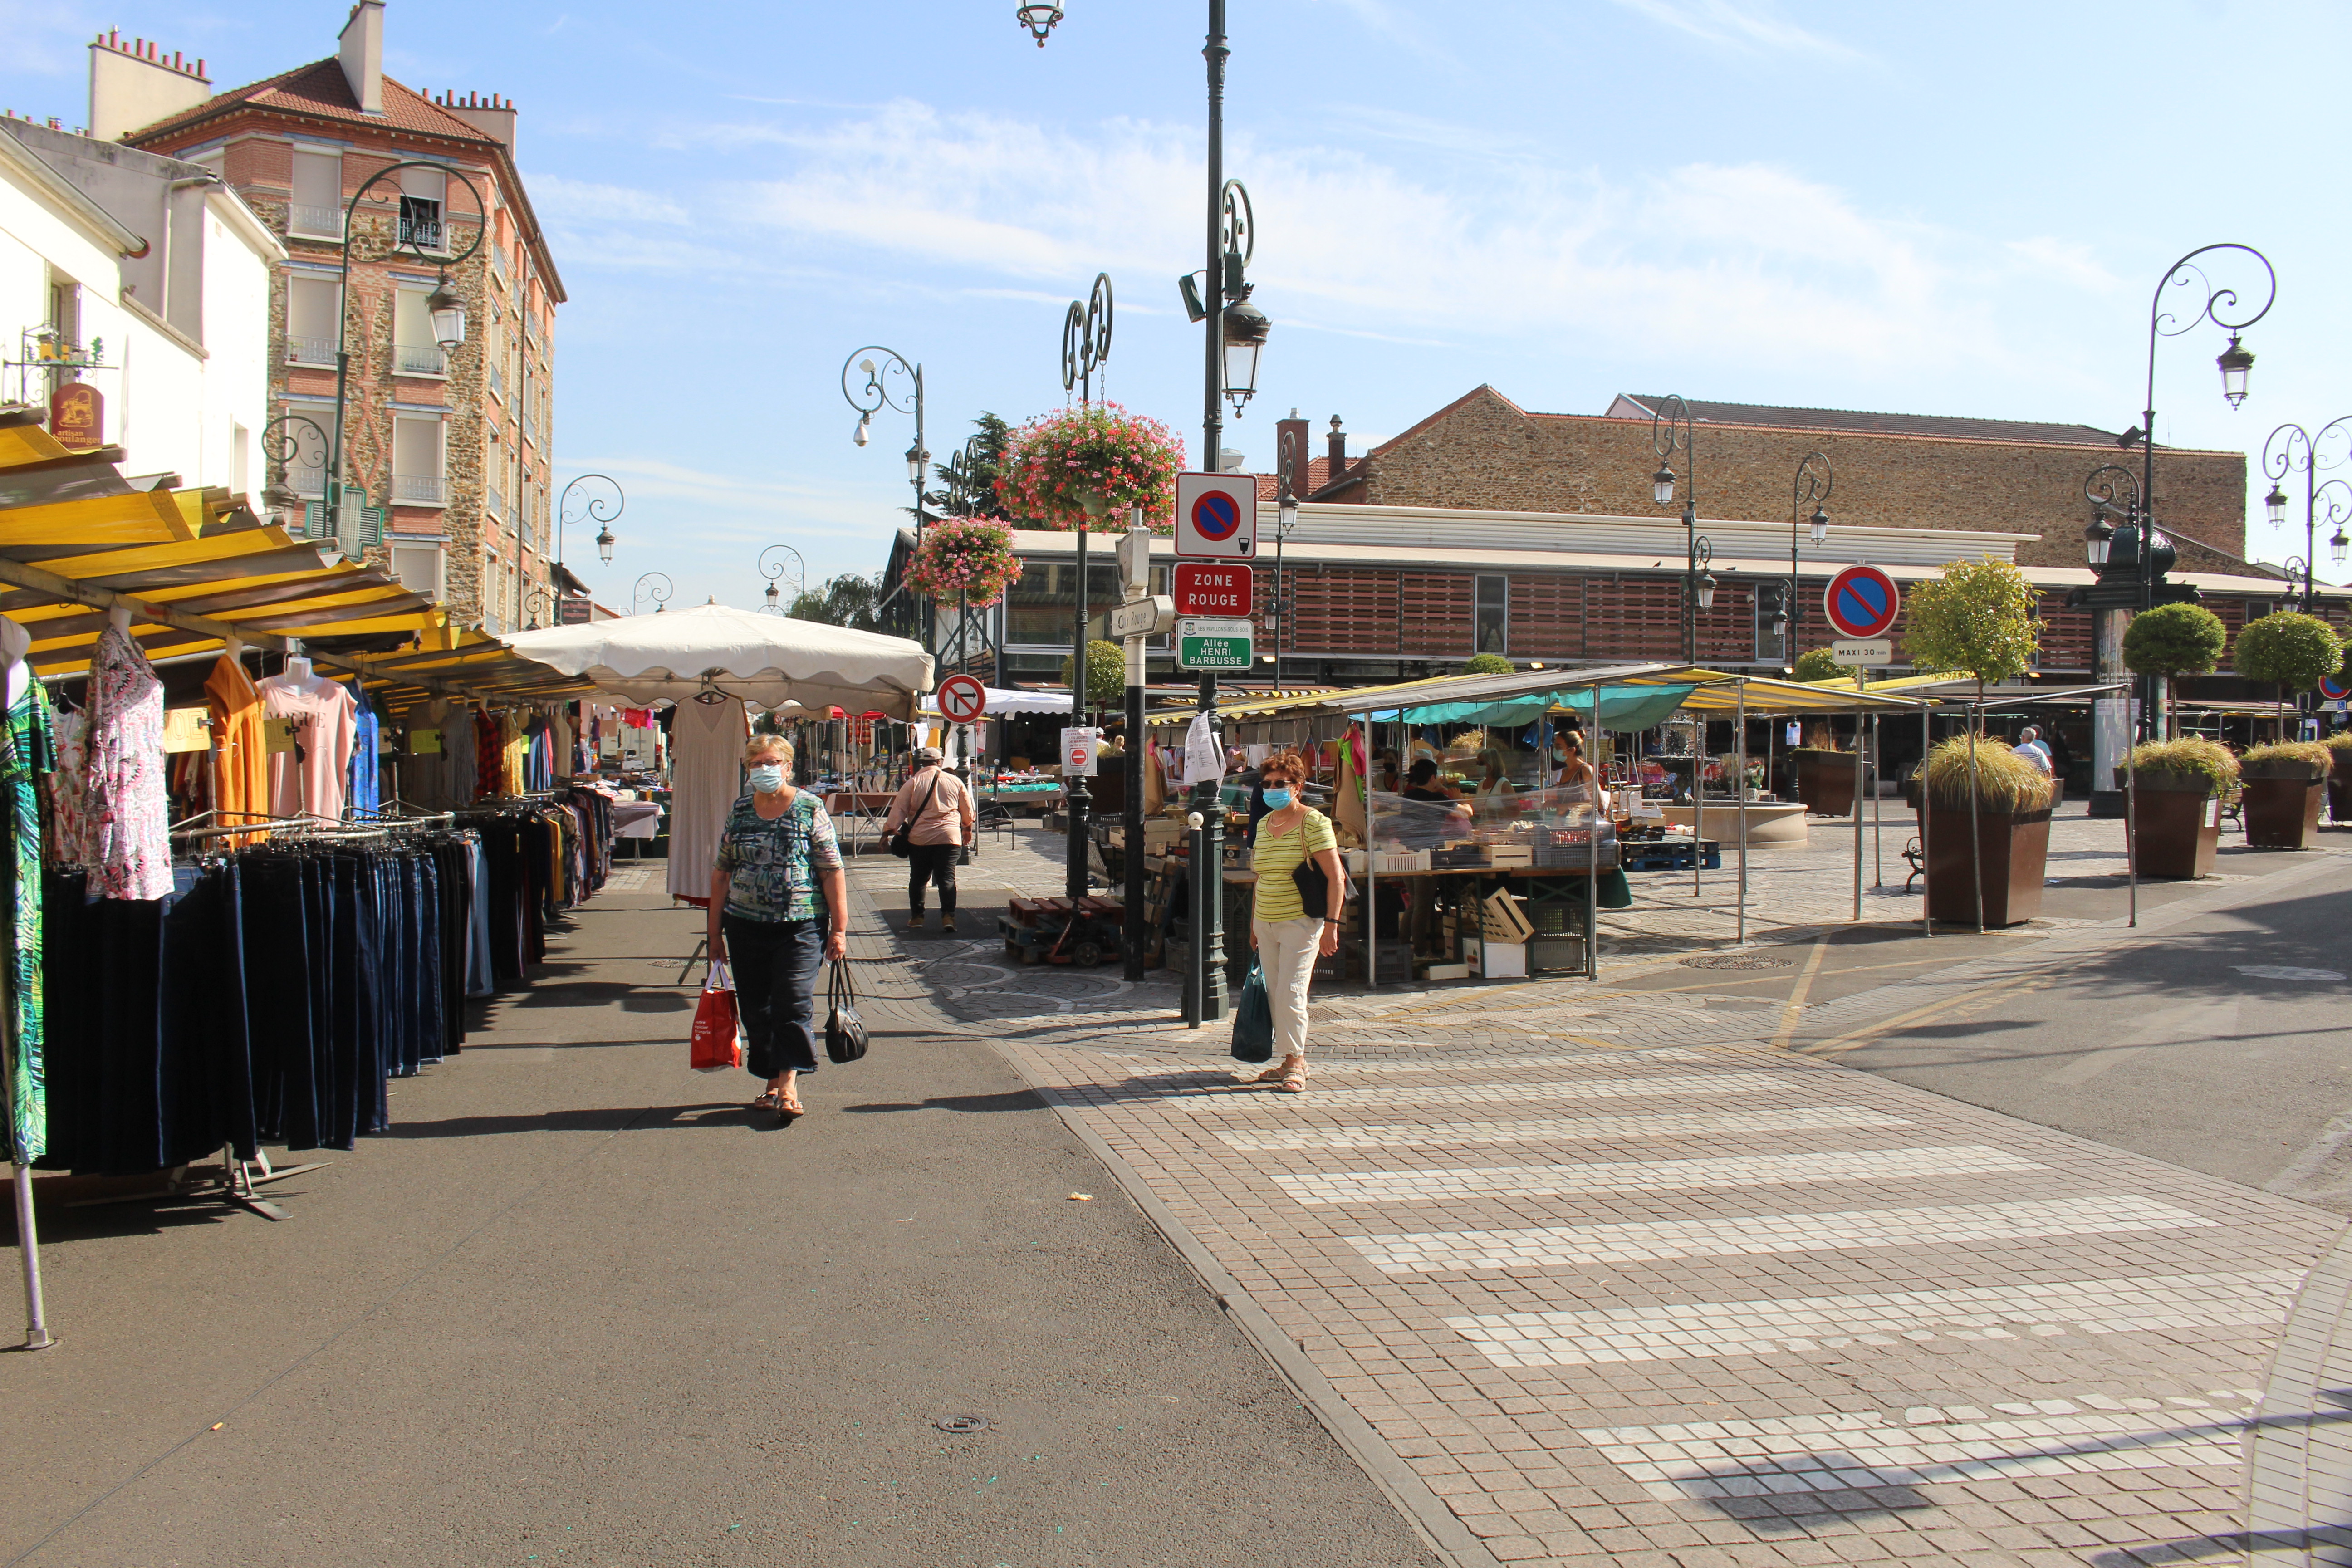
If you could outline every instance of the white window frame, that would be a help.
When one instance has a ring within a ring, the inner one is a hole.
[[[311,158],[333,161],[334,170],[331,186],[335,199],[325,207],[301,201],[302,184],[293,174],[299,163],[289,161],[289,201],[287,230],[289,236],[340,244],[342,237],[342,154],[340,150],[313,147],[296,142],[290,144],[290,160]]]
[[[392,501],[398,506],[445,508],[448,505],[446,423],[437,416],[395,412],[394,418]],[[400,469],[401,426],[407,424],[431,428],[435,444],[436,474],[404,474]]]
[[[445,542],[439,540],[409,539],[394,536],[386,540],[387,562],[394,578],[409,591],[439,602],[446,598],[447,552]],[[409,582],[403,570],[402,556],[404,552],[429,552],[432,558],[431,587],[421,587]]]

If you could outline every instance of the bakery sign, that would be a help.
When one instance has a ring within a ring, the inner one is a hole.
[[[49,432],[55,439],[68,449],[89,449],[103,446],[103,396],[97,387],[87,383],[70,382],[58,386],[49,398]]]

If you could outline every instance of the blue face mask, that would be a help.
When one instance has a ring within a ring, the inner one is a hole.
[[[1266,787],[1263,792],[1264,799],[1269,807],[1276,810],[1286,808],[1293,802],[1293,792],[1287,785]]]
[[[772,795],[778,793],[782,789],[785,781],[782,767],[769,763],[753,766],[749,772],[749,783],[756,793]]]

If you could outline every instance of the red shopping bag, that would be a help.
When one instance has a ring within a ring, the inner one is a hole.
[[[694,1070],[707,1072],[738,1068],[742,1063],[743,1044],[734,987],[725,961],[712,962],[695,1016],[691,1037],[690,1066]]]

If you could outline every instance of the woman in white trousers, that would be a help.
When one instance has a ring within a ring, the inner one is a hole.
[[[1346,884],[1330,821],[1305,805],[1300,796],[1309,772],[1298,752],[1286,748],[1269,756],[1260,766],[1261,787],[1270,813],[1259,822],[1252,865],[1256,876],[1251,937],[1265,983],[1281,1062],[1258,1076],[1258,1082],[1277,1082],[1284,1092],[1297,1093],[1305,1090],[1308,994],[1317,957],[1337,954]],[[1328,889],[1328,909],[1306,910],[1295,872],[1310,858],[1322,869]]]

